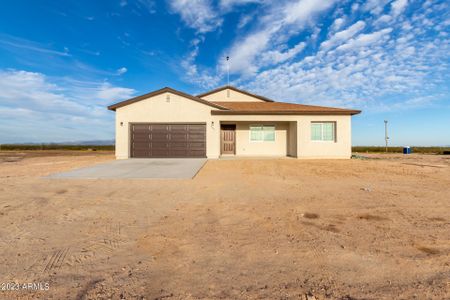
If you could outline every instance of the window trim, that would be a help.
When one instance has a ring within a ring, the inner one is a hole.
[[[248,138],[250,143],[264,143],[264,142],[268,143],[272,143],[276,142],[277,137],[276,130],[276,125],[274,124],[250,124],[249,127],[249,133]],[[251,127],[262,127],[262,130],[260,131],[264,132],[264,128],[265,126],[269,127],[269,126],[274,128],[274,138],[272,141],[268,141],[264,140],[264,134],[262,140],[252,140],[251,137]]]
[[[337,121],[311,121],[310,126],[310,141],[313,142],[337,143]],[[327,124],[325,123],[329,123],[333,124],[333,139],[331,140],[324,140],[323,137],[323,125],[321,128],[321,139],[319,140],[314,140],[312,137],[312,125],[315,124]]]

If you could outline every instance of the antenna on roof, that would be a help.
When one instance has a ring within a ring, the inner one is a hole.
[[[226,56],[227,66],[227,83],[228,87],[230,85],[229,80],[229,56]]]

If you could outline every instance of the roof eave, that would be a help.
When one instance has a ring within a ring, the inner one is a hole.
[[[230,89],[244,94],[249,96],[254,97],[267,102],[277,102],[273,100],[260,95],[254,94],[244,90],[242,90],[230,85],[226,85],[201,94],[196,95],[196,97],[200,97],[199,98],[212,94],[219,92],[226,89]]]
[[[339,111],[234,111],[230,110],[228,111],[224,111],[212,110],[211,113],[213,115],[353,115],[358,114],[362,111],[357,110]]]
[[[164,88],[148,93],[119,102],[111,105],[107,106],[108,110],[116,111],[117,108],[123,107],[148,98],[159,95],[163,93],[167,92],[187,98],[206,105],[216,108],[224,110],[230,110],[227,108],[222,106],[200,98],[185,93],[174,89],[169,87],[164,87]]]

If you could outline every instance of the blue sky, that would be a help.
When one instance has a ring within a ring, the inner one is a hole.
[[[391,143],[395,145],[450,145],[450,9],[447,1],[386,0],[350,1],[283,0],[277,1],[255,0],[191,0],[155,1],[151,0],[71,1],[29,1],[15,0],[0,3],[0,143],[29,142],[47,142],[112,139],[114,135],[113,112],[106,110],[106,105],[166,86],[195,94],[226,84],[225,57],[230,56],[230,80],[232,85],[281,101],[362,109],[363,113],[353,118],[353,145],[382,145],[384,141],[384,119],[389,120]]]

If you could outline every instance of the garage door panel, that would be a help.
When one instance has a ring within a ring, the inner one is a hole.
[[[133,140],[136,141],[149,141],[150,139],[150,135],[148,133],[144,134],[138,134],[134,133],[133,136]]]
[[[168,148],[173,149],[180,149],[185,151],[188,147],[188,143],[186,142],[171,142],[168,144]]]
[[[147,143],[147,145],[150,141],[150,138],[134,138],[133,141],[135,143]]]
[[[149,146],[149,142],[147,141],[135,141],[133,142],[133,146],[135,149],[142,150],[140,149],[144,150],[148,150]]]
[[[133,130],[134,132],[138,131],[142,131],[143,130],[148,131],[149,127],[149,125],[145,124],[133,124],[132,127],[133,125]]]
[[[134,131],[135,132],[148,132],[149,128],[149,126],[140,126],[139,128],[135,128]]]
[[[204,157],[204,154],[203,150],[189,150],[187,154],[190,157]]]
[[[154,141],[168,141],[169,139],[169,134],[165,132],[158,133],[152,132],[150,136],[151,140]]]
[[[178,124],[174,125],[169,125],[169,130],[172,132],[184,132],[188,130],[188,125],[185,125]]]
[[[201,124],[190,124],[192,125],[188,125],[188,127],[190,131],[195,130],[204,131],[205,129],[205,125]]]
[[[152,131],[167,131],[168,129],[168,125],[166,124],[151,124],[149,125]]]
[[[202,142],[189,142],[188,145],[188,149],[204,149],[206,147],[206,143]]]
[[[134,150],[134,156],[132,157],[139,158],[145,158],[149,157],[150,153],[149,151],[140,151],[136,150],[135,152]]]
[[[156,157],[160,158],[169,157],[206,157],[206,125],[202,124],[131,124],[131,157]]]
[[[152,151],[150,153],[150,157],[159,158],[161,158],[170,157],[168,149],[152,149]]]
[[[171,133],[170,136],[170,140],[173,141],[187,141],[188,139],[188,134],[186,133]]]
[[[204,141],[205,139],[205,135],[203,134],[190,133],[188,136],[188,140],[191,141]]]
[[[165,143],[152,141],[151,143],[150,141],[150,148],[153,149],[167,149],[169,148],[168,143]]]

